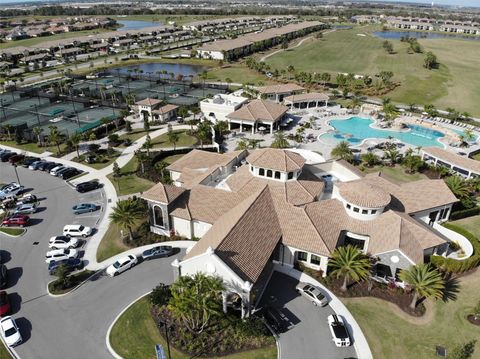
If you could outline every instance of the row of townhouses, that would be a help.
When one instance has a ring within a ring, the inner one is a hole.
[[[393,28],[409,30],[437,31],[451,33],[475,35],[480,35],[480,24],[478,23],[467,21],[460,21],[440,20],[424,18],[413,18],[391,17],[387,19],[387,24]]]

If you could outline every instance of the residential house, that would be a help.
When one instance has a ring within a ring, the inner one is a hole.
[[[441,166],[446,168],[450,171],[467,179],[480,177],[480,163],[476,160],[456,154],[452,152],[436,147],[429,147],[421,149],[422,157],[427,163],[437,166]]]

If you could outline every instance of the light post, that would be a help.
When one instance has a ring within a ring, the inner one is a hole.
[[[171,359],[170,346],[168,334],[168,327],[166,319],[165,321],[162,320],[161,322],[163,325],[165,329],[165,334],[167,345],[168,358]]]
[[[17,169],[17,164],[13,164],[14,169],[16,176],[18,184],[21,185]]]

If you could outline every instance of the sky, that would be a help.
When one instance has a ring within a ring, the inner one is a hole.
[[[454,5],[465,6],[480,7],[480,0],[434,0],[435,5],[436,4],[443,5]],[[416,0],[418,1],[412,0],[384,0],[382,1],[391,2],[412,2],[427,3],[431,3],[431,0]],[[0,4],[8,3],[21,2],[25,2],[25,0],[0,0]],[[32,2],[40,1],[42,0],[26,0]]]

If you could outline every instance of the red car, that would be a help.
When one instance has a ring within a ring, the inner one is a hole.
[[[15,155],[9,158],[9,162],[12,164],[14,164],[24,159],[25,157],[24,155],[20,154],[16,155]]]
[[[10,312],[10,304],[7,292],[3,291],[1,291],[0,294],[0,317],[2,317],[6,315]]]
[[[22,227],[27,225],[29,220],[29,216],[23,215],[14,215],[14,216],[7,218],[3,220],[2,225],[7,226],[17,226]]]

